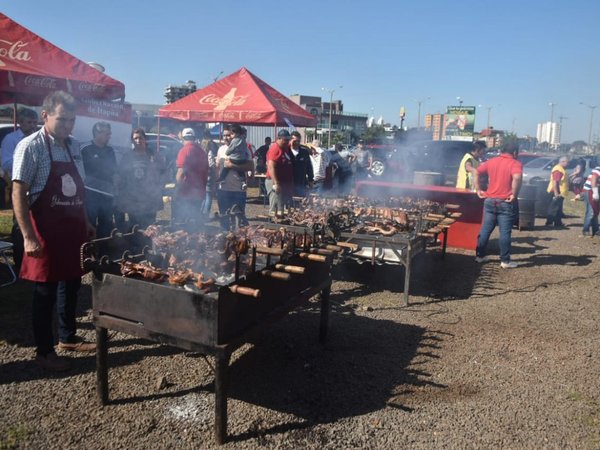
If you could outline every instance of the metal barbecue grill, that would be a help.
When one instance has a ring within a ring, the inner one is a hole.
[[[410,220],[411,226],[409,230],[397,232],[389,236],[376,233],[356,232],[358,219],[351,214],[352,207],[335,207],[335,202],[343,203],[344,199],[320,199],[321,206],[329,200],[334,205],[329,213],[326,227],[321,223],[315,223],[311,225],[292,225],[277,223],[266,225],[273,228],[283,228],[297,234],[312,236],[312,243],[332,244],[341,247],[345,250],[341,256],[346,259],[354,259],[360,262],[369,261],[372,265],[381,264],[399,264],[405,267],[405,280],[403,296],[404,306],[409,304],[410,281],[412,260],[426,250],[428,243],[437,242],[438,236],[442,234],[442,258],[445,258],[448,228],[461,213],[439,214],[446,211],[444,205],[439,205],[438,209],[428,212],[414,211],[406,211],[407,216]],[[355,207],[360,207],[360,199],[356,198],[352,200]],[[311,205],[304,205],[304,210],[309,209]]]
[[[214,285],[209,293],[191,286],[177,287],[167,284],[121,276],[121,262],[152,261],[159,265],[163,256],[152,251],[152,241],[139,230],[126,234],[114,233],[111,237],[88,242],[82,248],[82,267],[93,272],[93,316],[97,338],[97,389],[102,405],[109,402],[108,369],[108,349],[107,330],[109,329],[187,350],[215,356],[215,437],[219,444],[225,442],[227,433],[227,378],[230,355],[271,323],[283,317],[291,310],[306,303],[318,293],[321,301],[319,339],[324,342],[327,332],[332,258],[331,254],[313,254],[309,248],[300,246],[294,249],[268,248],[252,248],[251,271],[240,276],[238,257],[233,283]],[[257,253],[266,254],[266,267],[257,268]]]

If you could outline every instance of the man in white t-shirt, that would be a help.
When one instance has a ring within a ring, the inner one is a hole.
[[[313,140],[311,147],[311,160],[313,171],[313,182],[314,192],[318,194],[322,193],[327,176],[327,169],[329,166],[330,159],[328,153],[320,147],[320,140]]]

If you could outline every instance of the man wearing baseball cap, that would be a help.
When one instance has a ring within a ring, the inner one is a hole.
[[[272,144],[267,153],[267,171],[265,184],[269,197],[269,212],[270,216],[283,215],[285,206],[289,206],[293,192],[294,187],[293,168],[293,156],[289,145],[291,137],[290,132],[284,129],[278,132],[276,142]]]
[[[184,144],[183,148],[179,151],[176,162],[177,171],[176,174],[176,188],[172,206],[172,219],[177,222],[189,221],[192,220],[198,222],[201,220],[203,203],[206,196],[206,188],[208,173],[208,155],[196,141],[195,131],[191,128],[184,128],[181,133]]]

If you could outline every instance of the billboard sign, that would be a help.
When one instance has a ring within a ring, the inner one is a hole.
[[[443,135],[445,140],[467,141],[473,141],[475,117],[476,108],[473,106],[447,106],[447,112],[444,117],[444,131]]]

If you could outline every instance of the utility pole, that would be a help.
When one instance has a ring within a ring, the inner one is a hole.
[[[329,119],[328,140],[328,147],[331,147],[331,139],[332,121],[333,99],[333,95],[336,89],[332,89],[322,88],[322,90],[329,93],[330,94],[329,111]],[[340,85],[338,88],[340,89],[344,87]]]
[[[569,118],[562,115],[560,115],[559,118],[559,144],[560,144],[562,140],[561,135],[562,137],[562,132],[563,128],[562,126],[563,120],[567,120]]]
[[[554,148],[553,143],[553,138],[555,134],[555,129],[553,119],[554,121],[554,109],[557,104],[553,102],[549,102],[548,104],[551,108],[550,121],[548,132],[548,147],[550,148]]]
[[[591,144],[592,135],[593,119],[595,107],[596,109],[598,105],[590,105],[583,102],[580,102],[580,104],[585,106],[589,108],[590,110],[590,120],[589,127],[588,140],[587,144],[591,149],[592,142]]]
[[[420,128],[421,118],[421,105],[426,101],[430,99],[431,97],[430,98],[429,96],[424,99],[413,99],[413,101],[417,103],[418,107],[418,121],[417,126],[418,130]]]

